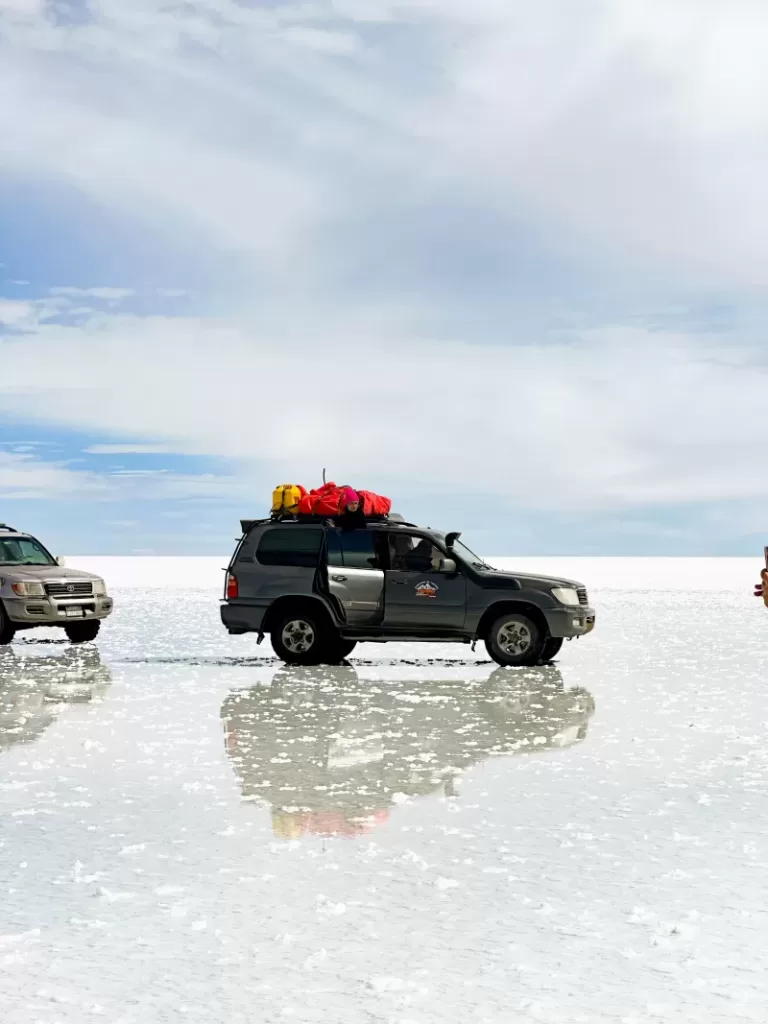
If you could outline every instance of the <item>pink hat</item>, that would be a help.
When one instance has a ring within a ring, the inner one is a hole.
[[[359,502],[359,496],[357,492],[353,489],[349,487],[345,487],[344,494],[345,504],[349,504],[355,502]]]

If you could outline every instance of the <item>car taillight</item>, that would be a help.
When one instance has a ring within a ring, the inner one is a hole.
[[[238,597],[239,590],[237,578],[232,574],[228,572],[227,577],[226,591],[227,599],[234,599]]]

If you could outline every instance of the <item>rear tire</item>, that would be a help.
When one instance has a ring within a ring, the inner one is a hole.
[[[99,620],[90,620],[90,621],[74,623],[65,626],[65,632],[71,643],[76,644],[91,642],[95,640],[99,633],[101,624]]]
[[[310,666],[322,664],[326,659],[328,640],[326,626],[315,612],[298,608],[280,615],[269,635],[276,656],[287,664]]]
[[[332,639],[326,646],[326,650],[323,662],[330,665],[335,665],[341,663],[350,655],[357,645],[356,641],[345,640],[341,637]]]
[[[541,664],[548,664],[559,654],[564,642],[564,638],[557,638],[549,637],[544,644],[540,658]]]
[[[4,646],[9,644],[13,641],[16,631],[15,627],[8,618],[2,604],[0,604],[0,646]]]
[[[492,659],[501,665],[511,667],[535,666],[539,662],[545,642],[541,630],[530,618],[519,612],[508,612],[497,619],[491,626],[485,638],[486,648]]]

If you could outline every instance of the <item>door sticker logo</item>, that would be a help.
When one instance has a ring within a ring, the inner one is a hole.
[[[436,598],[438,591],[437,585],[429,581],[425,581],[418,584],[415,589],[416,596],[420,597],[433,599]]]

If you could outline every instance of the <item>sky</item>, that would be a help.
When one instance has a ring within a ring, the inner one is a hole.
[[[486,554],[750,555],[768,543],[768,189],[768,10],[760,0],[266,0],[0,0],[0,520],[35,533],[57,553],[227,554],[243,517],[266,513],[275,483],[319,484],[322,476],[389,494],[406,518],[452,530]]]

